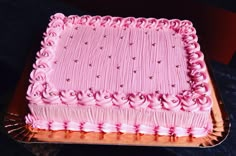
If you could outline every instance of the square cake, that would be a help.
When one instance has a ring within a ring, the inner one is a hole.
[[[210,115],[212,104],[210,80],[204,60],[204,56],[200,49],[195,29],[190,21],[174,19],[173,20],[149,18],[139,18],[129,17],[125,18],[106,16],[92,16],[86,15],[82,16],[72,15],[67,17],[60,13],[52,16],[41,43],[41,49],[37,53],[37,57],[30,75],[30,83],[27,93],[28,105],[31,111],[26,117],[26,123],[35,128],[49,130],[66,130],[92,132],[106,132],[137,133],[150,134],[200,137],[205,136],[212,130]]]

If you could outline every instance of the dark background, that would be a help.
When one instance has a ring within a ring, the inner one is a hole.
[[[147,1],[121,0],[117,1],[105,0],[63,0],[59,1],[13,0],[0,0],[0,72],[0,112],[3,113],[12,95],[26,62],[27,57],[30,53],[34,55],[39,50],[43,32],[45,31],[50,16],[57,12],[61,12],[66,15],[75,14],[82,15],[82,14],[122,16],[123,17],[129,16],[140,17],[170,18],[188,19],[192,21],[197,30],[197,32],[202,49],[209,58],[215,62],[212,64],[222,93],[225,97],[230,96],[229,98],[225,98],[229,105],[236,101],[232,97],[236,96],[236,73],[235,69],[228,66],[236,49],[236,6],[233,0],[192,0],[166,1],[162,2],[156,1]],[[47,149],[42,146],[35,150],[48,151],[53,150],[62,155],[66,154],[71,155],[76,152],[84,155],[93,154],[104,154],[106,150],[106,155],[125,155],[128,151],[132,155],[146,155],[162,153],[162,155],[176,155],[176,153],[187,155],[192,153],[207,155],[205,154],[218,155],[236,155],[232,145],[234,137],[232,136],[231,140],[227,142],[222,146],[214,149],[207,149],[203,150],[195,149],[185,149],[185,154],[182,149],[170,148],[137,147],[109,146],[65,145],[67,146],[57,145],[48,145]],[[28,155],[33,147],[17,143],[2,132],[0,135],[0,155]],[[230,111],[234,109],[228,106]]]

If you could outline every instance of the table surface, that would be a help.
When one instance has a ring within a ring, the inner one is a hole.
[[[0,70],[6,75],[0,77],[0,82],[5,82],[0,84],[0,110],[2,113],[13,93],[14,89],[22,71],[27,57],[31,52],[34,56],[40,45],[41,36],[45,29],[48,22],[49,16],[57,12],[62,12],[67,15],[74,14],[82,15],[88,12],[103,15],[107,14],[119,16],[140,16],[161,18],[159,17],[187,19],[192,20],[197,30],[198,35],[200,36],[199,41],[202,47],[202,50],[210,56],[210,58],[223,63],[228,63],[232,54],[236,48],[234,43],[236,39],[236,17],[235,13],[212,7],[200,4],[192,5],[196,2],[183,3],[187,1],[176,2],[171,6],[167,3],[157,6],[152,3],[147,4],[139,3],[136,5],[130,2],[128,3],[122,0],[114,4],[108,1],[104,0],[97,4],[97,9],[89,8],[87,3],[92,1],[85,2],[77,1],[77,3],[50,1],[45,2],[33,0],[24,0],[20,1],[0,1],[0,18],[2,22],[0,27],[3,30],[0,36],[0,47],[5,50],[0,53]],[[190,154],[194,155],[204,155],[208,154],[215,155],[236,155],[236,150],[234,150],[233,141],[236,140],[235,126],[236,102],[236,71],[235,69],[231,69],[225,65],[217,63],[212,63],[217,82],[218,82],[222,96],[230,116],[232,127],[231,133],[225,142],[214,148],[205,149],[173,148],[126,147],[118,146],[112,146],[108,148],[105,146],[68,145],[62,147],[59,145],[48,145],[46,151],[57,152],[62,155],[68,152],[71,154],[74,152],[86,152],[89,154],[101,153],[105,150],[110,154],[125,154],[127,150],[133,153],[141,155],[161,152],[167,155],[186,155]],[[45,147],[40,145],[36,148],[29,145],[21,145],[12,140],[2,133],[0,133],[0,154],[15,155],[19,153],[26,155],[28,150],[38,150],[38,152],[45,150]],[[85,11],[79,10],[77,4],[82,4],[81,9]],[[127,5],[123,6],[124,12],[120,9],[122,3]]]

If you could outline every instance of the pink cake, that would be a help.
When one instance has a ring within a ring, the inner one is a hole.
[[[167,135],[203,137],[207,135],[212,128],[210,113],[212,106],[212,100],[210,92],[210,81],[204,60],[203,54],[197,41],[196,31],[190,21],[174,19],[173,20],[149,18],[139,18],[129,17],[125,18],[106,16],[78,16],[74,15],[66,17],[60,13],[53,15],[44,36],[41,49],[37,54],[37,58],[30,76],[30,83],[27,93],[28,105],[31,112],[26,117],[26,123],[34,128],[50,130],[66,130],[92,132],[113,132]]]

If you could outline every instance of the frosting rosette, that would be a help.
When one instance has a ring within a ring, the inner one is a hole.
[[[46,88],[42,93],[42,100],[47,104],[60,104],[61,102],[61,100],[59,96],[59,91],[52,87],[49,87],[49,85],[47,85]]]
[[[73,90],[62,90],[64,91],[60,91],[60,95],[61,101],[65,104],[74,105],[72,104],[77,104],[78,102],[76,92]]]
[[[105,107],[111,106],[113,105],[112,100],[111,94],[109,92],[105,91],[99,91],[95,93],[95,98],[98,106]]]
[[[193,43],[198,41],[198,38],[196,34],[190,34],[186,35],[183,35],[183,40],[186,44]]]
[[[47,58],[51,58],[49,57],[52,56],[51,49],[49,48],[45,48],[41,49],[38,53],[37,51],[37,57],[40,58],[45,58],[43,59]]]
[[[181,102],[183,110],[190,112],[195,112],[199,110],[199,107],[197,103],[196,102],[196,95],[190,91],[184,91],[181,96]]]
[[[89,21],[90,18],[91,20],[91,16],[87,15],[82,15],[84,16],[81,16],[79,20],[79,24],[84,25]]]
[[[57,37],[58,33],[57,30],[56,32],[54,28],[48,28],[44,34],[44,36],[55,37]]]
[[[200,51],[200,45],[196,42],[192,42],[194,43],[189,43],[186,47],[185,45],[185,49],[186,49],[188,54],[194,53],[195,52]]]
[[[136,21],[136,27],[139,28],[144,28],[146,24],[147,21],[146,18],[138,18]]]
[[[61,19],[54,19],[56,20],[52,20],[49,24],[49,27],[57,29],[62,29],[64,26],[64,21]]]
[[[63,20],[65,17],[65,15],[61,13],[58,13],[54,14],[52,17],[51,15],[51,19],[59,19]]]
[[[38,68],[45,71],[49,71],[50,69],[48,64],[45,59],[37,59],[35,63],[34,65],[33,63],[33,68],[36,69]]]
[[[159,94],[149,94],[148,96],[147,94],[147,98],[149,102],[149,103],[148,107],[152,109],[161,109],[162,108],[161,99]]]
[[[40,69],[34,69],[30,74],[31,81],[30,79],[30,81],[31,83],[40,82],[43,84],[45,81],[46,83],[46,75],[44,70]]]
[[[112,17],[110,16],[105,16],[102,18],[101,25],[102,26],[104,27],[110,24],[112,20]]]
[[[196,99],[196,103],[199,105],[200,109],[200,110],[205,111],[207,111],[211,109],[212,107],[212,101],[210,97],[206,95],[202,95],[200,96]]]
[[[169,28],[170,24],[169,26],[169,20],[165,19],[166,18],[162,18],[158,20],[157,28],[162,28],[160,29],[165,28]]]
[[[176,19],[173,19],[169,21],[170,25],[170,29],[171,28],[176,31],[179,29],[181,21],[180,23],[180,20]]]
[[[79,17],[76,15],[72,15],[68,16],[65,20],[65,25],[71,27],[75,24],[77,24],[79,21]]]
[[[79,91],[77,94],[78,103],[81,105],[88,106],[96,105],[96,101],[92,92],[88,90],[86,91]]]
[[[156,27],[157,23],[158,23],[157,20],[158,19],[152,18],[148,18],[146,24],[146,28],[152,28]]]
[[[42,92],[44,88],[40,83],[33,83],[35,84],[30,84],[28,88],[27,93],[26,99],[30,101],[31,104],[41,104],[43,103],[42,98]]]
[[[177,111],[181,109],[180,100],[177,96],[170,94],[164,94],[162,97],[162,103],[164,108],[168,110]]]
[[[126,94],[117,92],[115,92],[112,96],[112,98],[113,96],[112,101],[115,106],[122,107],[127,107],[129,102],[127,97]]]
[[[42,46],[45,47],[52,47],[55,43],[55,41],[53,40],[56,40],[51,37],[45,37],[43,41],[41,43]]]
[[[196,93],[201,94],[209,94],[210,92],[209,85],[207,83],[203,82],[204,83],[197,83],[193,85],[193,88]]]
[[[123,18],[121,17],[114,17],[111,24],[111,27],[117,27],[121,25]]]
[[[90,19],[88,24],[91,26],[95,26],[100,23],[98,22],[101,20],[101,16],[92,16],[94,17],[90,17],[92,18]]]
[[[196,51],[198,52],[192,53],[190,54],[189,57],[190,58],[189,63],[193,63],[197,61],[203,61],[204,60],[204,56],[202,52],[200,51]]]
[[[129,94],[128,100],[129,98],[129,103],[131,107],[136,109],[141,108],[147,108],[147,107],[149,103],[147,100],[147,97],[143,94],[139,92],[140,93],[133,94],[135,93]]]
[[[128,18],[124,18],[122,22],[122,26],[127,28],[131,27],[135,25],[135,20],[137,20],[133,17],[126,17]]]
[[[185,35],[194,34],[196,33],[196,31],[194,27],[190,26],[181,26],[178,31],[180,33]]]
[[[200,82],[203,82],[207,80],[207,77],[205,72],[200,72],[196,70],[193,70],[190,74],[191,78],[192,76],[192,81],[193,79],[196,83]]]
[[[71,15],[67,17],[67,21],[70,21],[70,23],[75,24],[77,24],[79,21],[79,17],[76,15]]]
[[[193,25],[191,21],[187,20],[183,20],[182,22],[181,20],[181,26],[187,26],[192,27]]]
[[[199,71],[205,72],[206,71],[206,67],[204,62],[199,60],[195,60],[197,61],[192,61],[189,66],[188,68],[192,70],[192,71],[196,71],[201,72]]]

